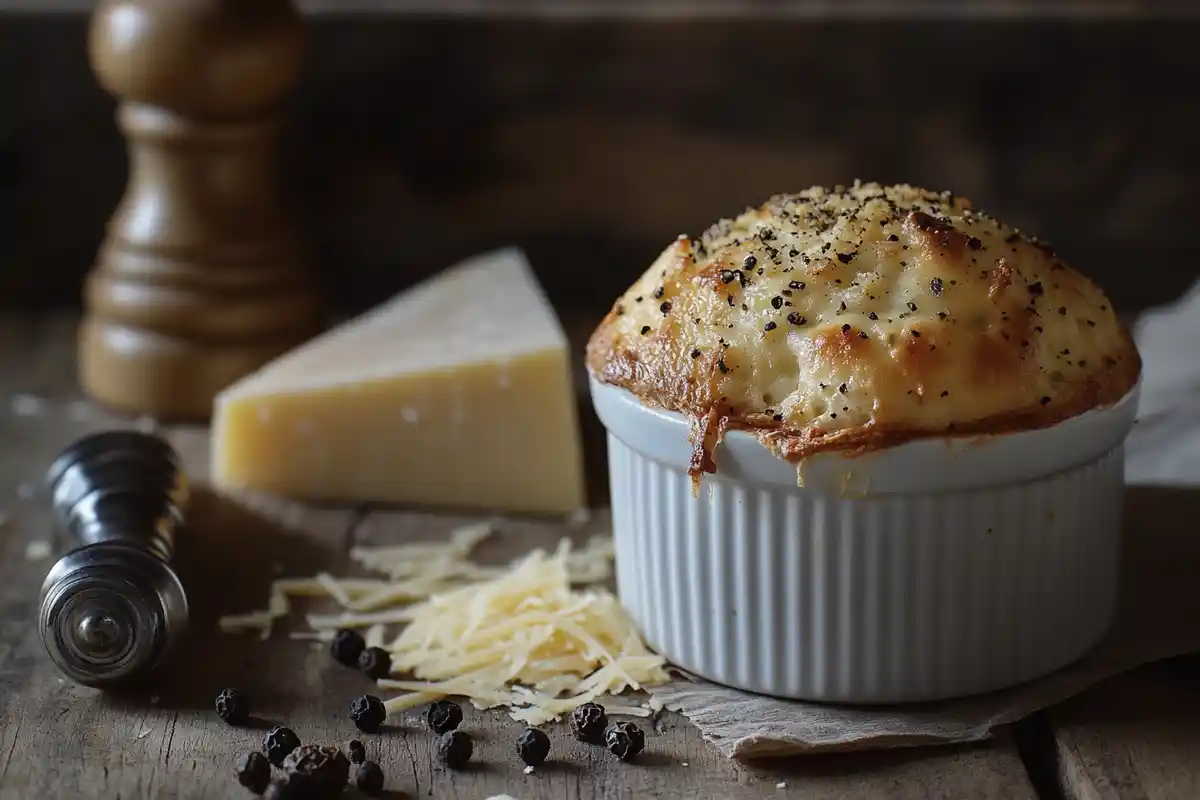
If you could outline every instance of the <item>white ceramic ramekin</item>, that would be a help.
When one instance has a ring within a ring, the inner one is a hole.
[[[648,408],[627,391],[591,381],[595,411],[607,428],[618,587],[621,599],[651,646],[683,669],[723,684],[780,697],[847,703],[915,702],[963,696],[1015,685],[1067,665],[1098,643],[1110,625],[1116,602],[1124,475],[1122,446],[1136,413],[1138,388],[1114,406],[1087,412],[1050,428],[999,436],[919,441],[853,459],[829,453],[806,462],[802,489],[792,467],[746,433],[731,432],[716,450],[717,475],[705,475],[695,498],[687,471],[691,452],[686,421],[679,414]]]

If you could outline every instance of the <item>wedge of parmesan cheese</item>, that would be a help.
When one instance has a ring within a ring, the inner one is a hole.
[[[312,340],[222,391],[214,401],[212,432],[212,480],[218,487],[255,490],[308,500],[397,503],[556,514],[575,512],[584,502],[583,460],[568,339],[521,250],[505,249],[474,258],[434,276],[375,309]]]

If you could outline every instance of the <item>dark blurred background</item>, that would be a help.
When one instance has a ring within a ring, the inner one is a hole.
[[[957,3],[952,13],[899,1],[874,8],[746,1],[714,11],[700,3],[616,3],[579,15],[580,3],[326,1],[310,15],[308,66],[294,104],[284,157],[290,196],[303,219],[334,305],[359,310],[472,252],[509,243],[524,245],[555,302],[601,312],[677,233],[693,233],[776,192],[861,179],[905,181],[968,195],[982,208],[1050,239],[1067,259],[1102,283],[1126,313],[1174,298],[1198,276],[1197,189],[1200,184],[1200,30],[1195,3]],[[114,102],[98,88],[88,66],[85,45],[88,1],[0,2],[0,305],[29,308],[78,303],[79,285],[125,184],[126,153],[113,121]]]

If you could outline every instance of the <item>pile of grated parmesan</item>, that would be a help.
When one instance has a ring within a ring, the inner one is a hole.
[[[611,577],[612,541],[606,537],[594,537],[578,551],[564,538],[552,555],[537,549],[508,567],[482,567],[468,558],[476,545],[494,531],[488,522],[455,529],[447,542],[353,548],[351,558],[366,569],[386,575],[386,579],[336,578],[324,572],[308,579],[283,579],[272,582],[268,609],[220,619],[223,632],[259,631],[263,638],[269,636],[275,620],[290,614],[289,597],[329,597],[342,607],[339,613],[306,615],[308,630],[290,636],[329,641],[338,628],[366,628],[367,646],[382,646],[392,654],[392,673],[412,680],[379,680],[380,688],[402,692],[384,702],[389,714],[449,696],[464,696],[478,709],[507,707],[512,718],[532,726],[555,720],[584,703],[666,682],[664,659],[648,650],[613,593],[596,585]],[[605,704],[609,714],[647,716],[662,707],[652,700],[640,705]],[[388,642],[389,626],[405,626]]]

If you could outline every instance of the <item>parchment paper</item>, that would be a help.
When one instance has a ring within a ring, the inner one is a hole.
[[[650,691],[670,709],[680,712],[727,756],[746,759],[840,750],[858,750],[982,740],[998,726],[1014,722],[1135,666],[1200,649],[1200,487],[1200,475],[1200,286],[1199,282],[1179,303],[1145,314],[1134,328],[1145,366],[1139,421],[1127,444],[1127,500],[1123,572],[1117,618],[1105,642],[1084,659],[1045,678],[998,693],[942,703],[886,707],[844,707],[772,699],[686,678]]]

